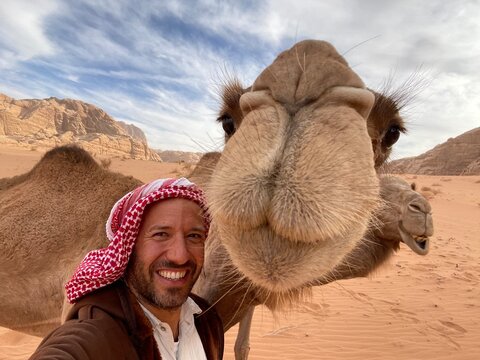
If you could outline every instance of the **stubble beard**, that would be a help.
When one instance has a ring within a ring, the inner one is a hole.
[[[155,288],[155,270],[161,267],[167,267],[174,268],[176,265],[163,261],[156,261],[148,267],[148,275],[142,270],[146,267],[133,253],[126,271],[126,279],[127,283],[132,290],[145,301],[154,306],[167,310],[173,310],[177,309],[183,305],[187,299],[198,277],[196,273],[197,267],[191,260],[188,265],[193,276],[191,282],[180,288],[165,288],[157,291]]]

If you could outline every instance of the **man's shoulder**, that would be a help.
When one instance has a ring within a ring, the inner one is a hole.
[[[67,320],[76,319],[92,319],[98,316],[102,318],[107,314],[112,317],[119,318],[124,318],[124,309],[119,295],[126,291],[123,288],[123,284],[119,283],[114,283],[84,296],[76,303],[74,305],[67,316]]]
[[[126,348],[122,349],[129,340],[128,336],[122,328],[120,324],[107,315],[103,316],[86,319],[77,319],[69,320],[49,334],[43,341],[31,359],[46,359],[50,358],[67,359],[112,359],[128,358],[119,355],[129,350]]]
[[[100,353],[104,359],[128,358],[132,357],[119,357],[123,352],[128,353],[133,349],[122,306],[117,284],[113,284],[86,295],[77,302],[69,312],[66,322],[49,334],[42,342],[37,351],[51,355],[51,352],[64,351],[69,354],[87,354],[85,357],[79,355],[78,359],[96,359]]]
[[[65,336],[69,336],[78,337],[79,341],[90,342],[104,341],[106,337],[110,337],[113,331],[117,336],[122,330],[119,323],[106,314],[99,316],[98,311],[95,317],[83,319],[73,319],[67,321],[48,335],[48,337]]]
[[[96,336],[100,333],[108,334],[110,332],[126,332],[124,328],[124,320],[125,316],[117,290],[118,284],[113,284],[86,295],[77,302],[70,311],[67,317],[67,321],[59,328],[56,331],[64,333],[70,333],[81,332],[86,336]]]

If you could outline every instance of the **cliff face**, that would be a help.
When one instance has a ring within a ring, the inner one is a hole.
[[[451,138],[446,142],[438,145],[425,153],[415,157],[406,158],[393,161],[389,164],[389,170],[394,173],[404,173],[434,175],[480,175],[480,128],[475,128],[455,138]]]
[[[133,138],[141,141],[145,143],[147,143],[147,139],[145,135],[141,129],[132,124],[127,124],[121,121],[116,122],[126,131],[128,135],[129,135]]]
[[[145,134],[137,127],[116,121],[102,110],[92,105],[76,100],[51,98],[39,100],[35,99],[21,100],[16,100],[0,94],[0,142],[8,143],[24,147],[49,148],[56,146],[75,143],[95,155],[117,155],[137,159],[161,161],[160,156],[148,147]]]

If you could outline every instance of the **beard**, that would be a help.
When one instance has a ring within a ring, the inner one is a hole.
[[[167,310],[173,310],[182,306],[187,299],[199,275],[196,264],[190,260],[180,267],[187,268],[191,276],[190,282],[181,287],[156,287],[155,282],[156,270],[160,268],[178,268],[178,265],[164,260],[158,260],[152,263],[147,269],[144,263],[138,259],[133,251],[126,273],[126,281],[130,288],[132,288],[137,295],[152,305]]]

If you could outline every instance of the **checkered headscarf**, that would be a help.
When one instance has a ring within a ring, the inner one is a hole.
[[[171,198],[183,198],[193,201],[199,205],[203,211],[207,234],[210,222],[203,191],[184,177],[179,179],[160,179],[144,185],[130,192],[121,198],[113,207],[106,225],[107,238],[111,241],[107,247],[89,252],[77,268],[72,278],[65,286],[68,299],[70,303],[74,303],[82,296],[95,290],[110,284],[122,277],[126,268],[136,240],[144,211],[146,206],[151,203]]]

